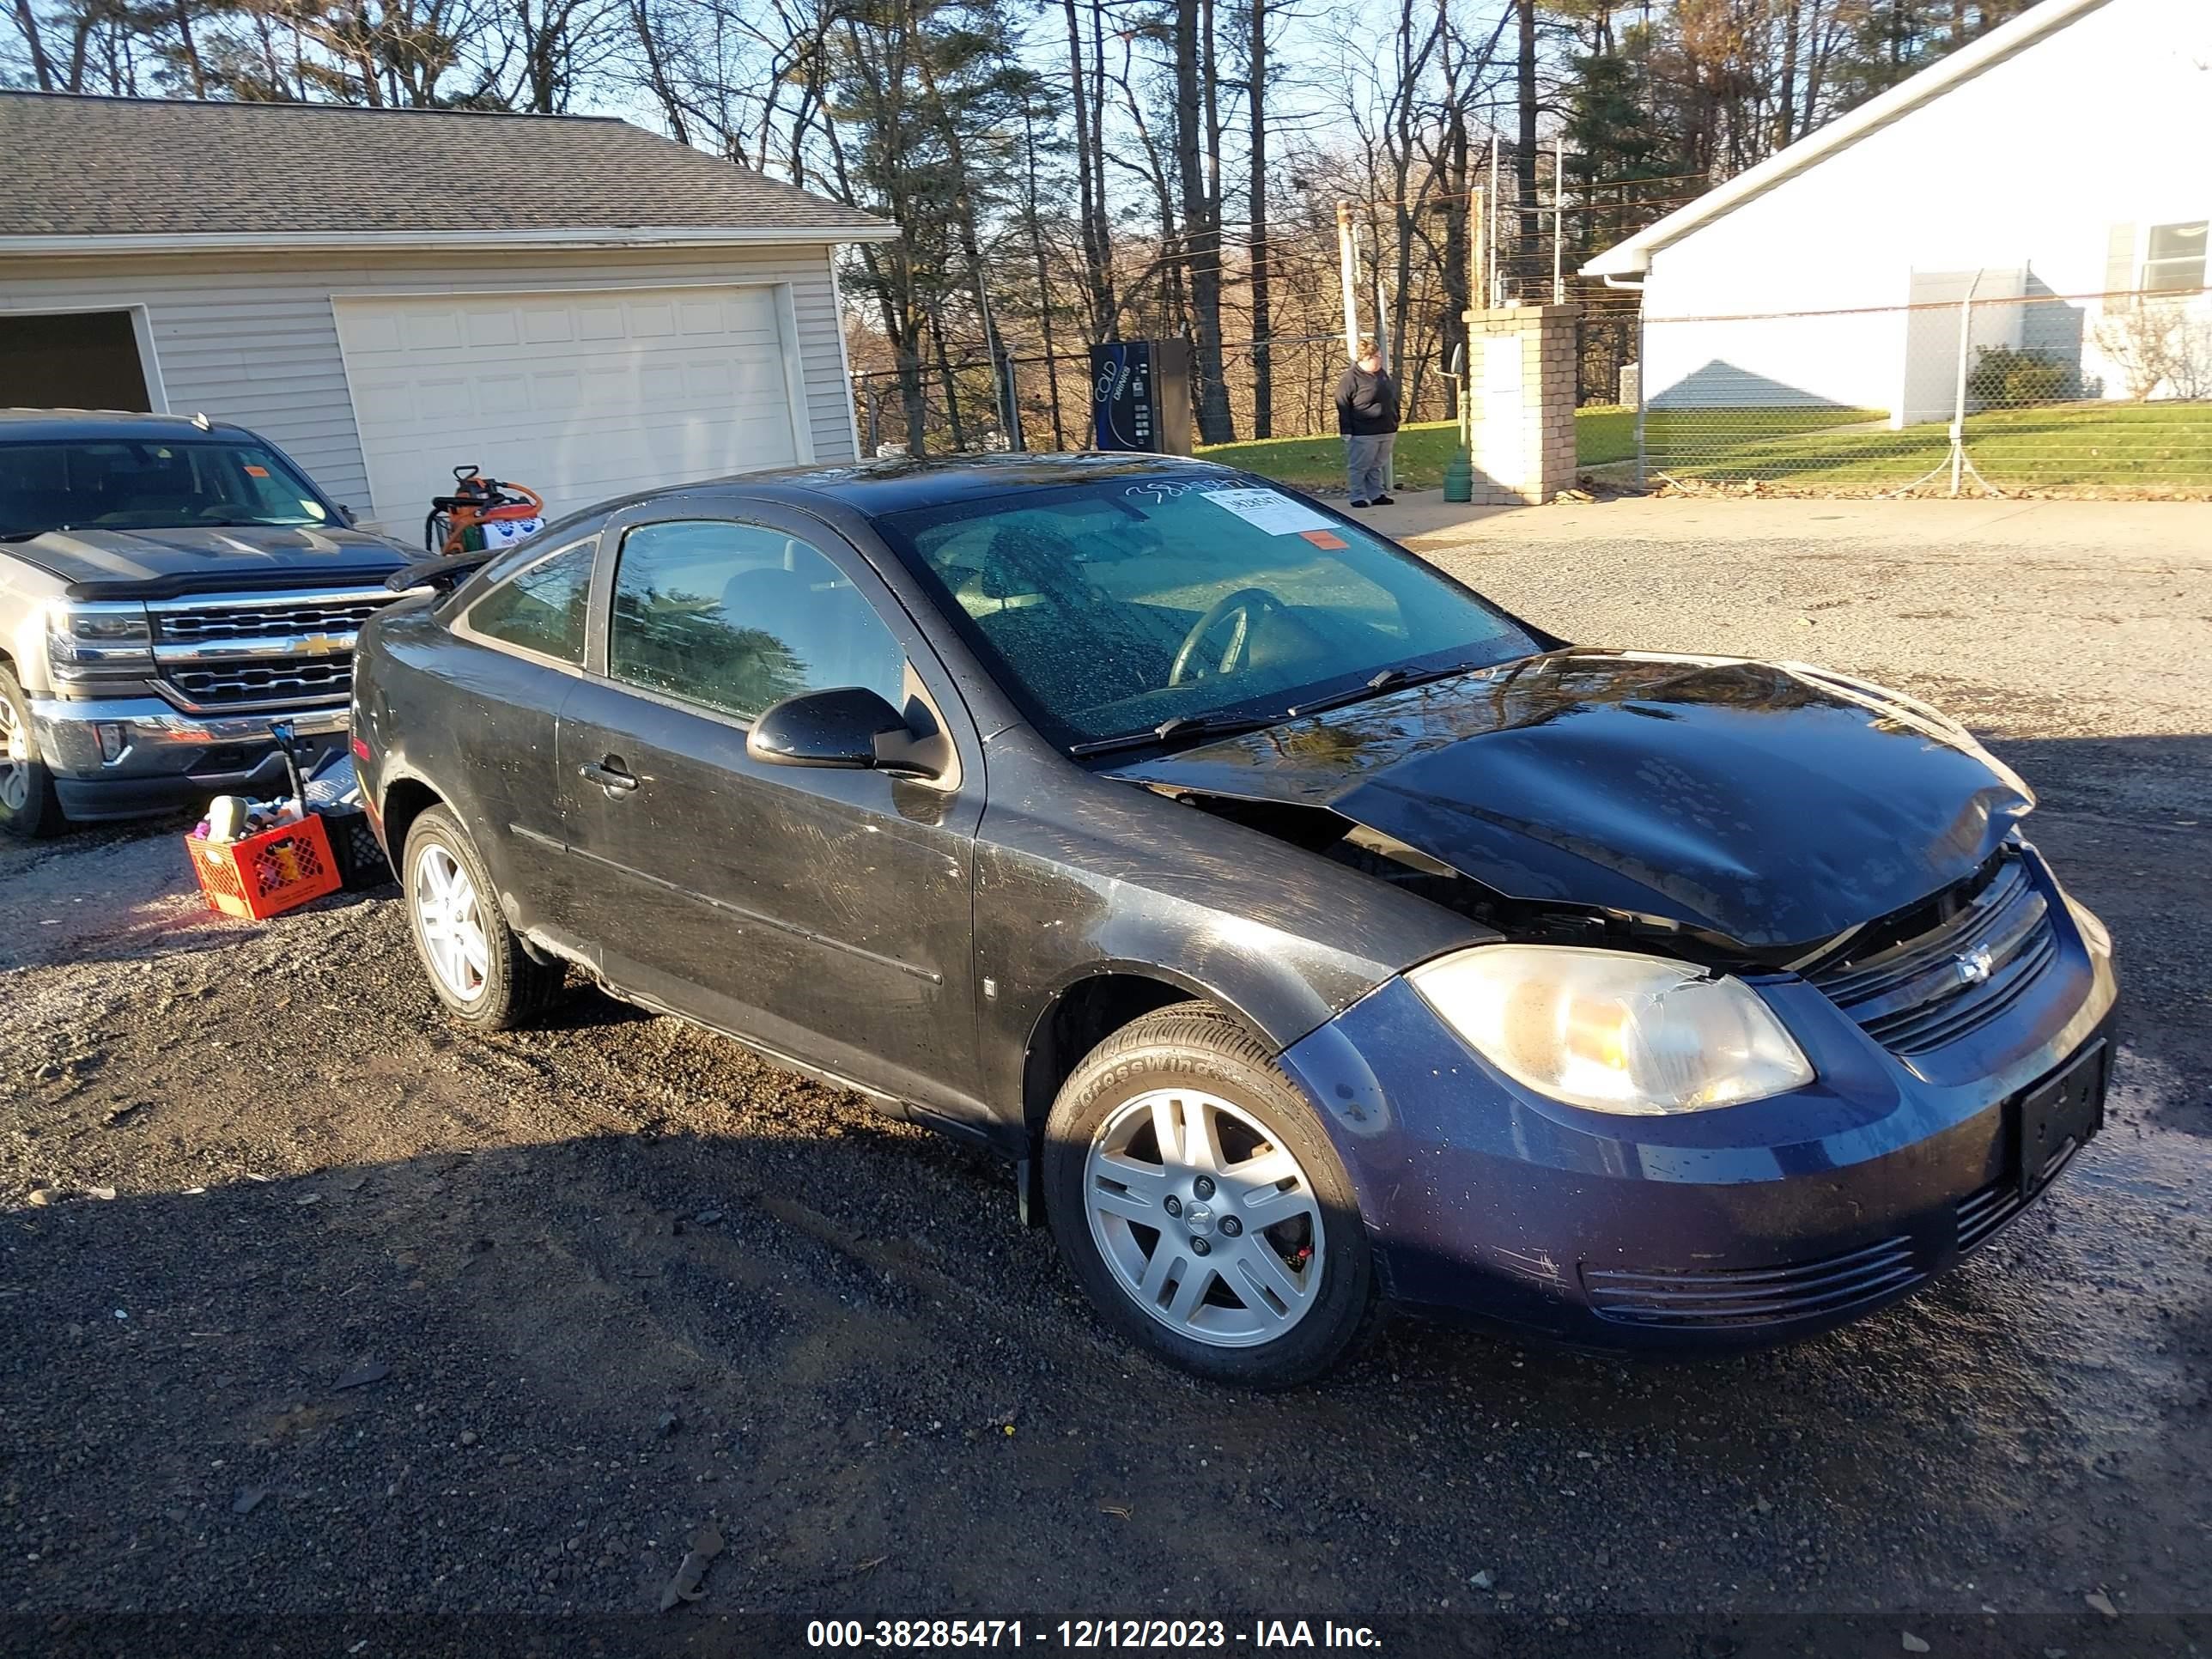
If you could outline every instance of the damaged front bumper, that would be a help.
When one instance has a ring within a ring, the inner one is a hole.
[[[1817,1074],[1808,1087],[1739,1106],[1668,1117],[1624,1117],[1571,1107],[1514,1084],[1463,1042],[1403,979],[1393,979],[1285,1053],[1281,1062],[1321,1112],[1351,1174],[1389,1297],[1403,1304],[1581,1346],[1616,1348],[1743,1346],[1783,1340],[1831,1327],[1910,1293],[1985,1240],[2042,1190],[2065,1158],[2040,1164],[2021,1145],[2059,1115],[2093,1127],[2102,1107],[2116,988],[2108,941],[2029,850],[2023,854],[2050,910],[2054,951],[2033,983],[1972,1033],[1932,1054],[1892,1054],[1813,984],[1785,974],[1757,981],[1761,994],[1796,1039]]]

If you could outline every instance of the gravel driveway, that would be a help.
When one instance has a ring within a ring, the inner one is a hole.
[[[2212,1249],[2203,1176],[2212,1127],[2212,553],[1736,535],[1700,527],[1554,532],[1522,514],[1434,556],[1540,622],[1581,640],[1812,659],[1917,690],[1969,719],[2045,795],[2032,832],[2118,937],[2125,988],[2111,1127],[2045,1202],[1973,1262],[1907,1304],[1796,1349],[1697,1364],[1624,1364],[1402,1324],[1348,1375],[1287,1397],[1236,1395],[1156,1368],[1100,1334],[1041,1235],[1018,1225],[1010,1178],[954,1146],[754,1060],[733,1044],[581,993],[550,1028],[475,1041],[437,1018],[389,889],[251,926],[201,912],[171,825],[93,831],[0,855],[0,1609],[44,1619],[70,1610],[648,1613],[702,1522],[726,1539],[699,1603],[650,1627],[748,1613],[1335,1615],[1510,1610],[1630,1652],[1652,1645],[1607,1615],[1867,1613],[1876,1653],[1934,1619],[1966,1631],[1983,1610],[2126,1620],[2212,1607]]]

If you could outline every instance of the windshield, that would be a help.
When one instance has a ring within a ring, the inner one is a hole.
[[[1392,669],[1419,671],[1504,661],[1540,648],[1522,628],[1423,562],[1276,490],[1208,477],[1099,481],[888,516],[877,524],[908,562],[938,584],[947,613],[1050,736],[1074,744],[1209,717],[1278,716],[1292,706],[1358,687]]]
[[[288,462],[262,444],[235,441],[183,441],[165,438],[0,443],[0,536],[21,536],[55,529],[143,529],[225,526],[322,526],[331,516],[315,489]]]

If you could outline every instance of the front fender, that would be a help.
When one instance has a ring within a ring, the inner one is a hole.
[[[1099,974],[1124,973],[1159,981],[1225,1006],[1278,1053],[1322,1026],[1407,965],[1491,936],[1471,921],[1253,829],[1165,799],[1138,786],[1097,777],[1037,742],[1006,743],[1003,737],[990,746],[991,800],[981,827],[976,866],[976,972],[997,988],[980,1000],[984,1097],[1018,1121],[1023,1101],[1024,1059],[1038,1024],[1073,984]]]

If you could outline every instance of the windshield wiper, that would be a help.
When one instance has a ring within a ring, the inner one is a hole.
[[[1175,717],[1153,726],[1070,744],[1070,755],[1083,756],[1165,744],[1188,738],[1230,736],[1257,730],[1277,723],[1285,717],[1283,714],[1252,715],[1212,714]]]
[[[1401,666],[1383,669],[1357,687],[1297,704],[1285,711],[1288,716],[1299,717],[1359,702],[1387,691],[1473,672],[1491,665],[1479,659],[1431,669],[1413,669]]]

